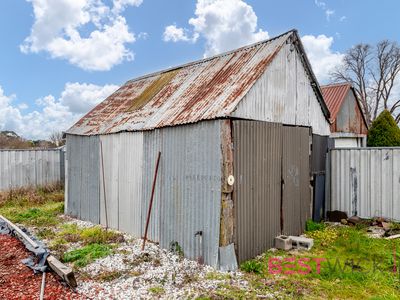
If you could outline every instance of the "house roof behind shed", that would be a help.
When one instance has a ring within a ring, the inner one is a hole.
[[[321,90],[323,94],[325,102],[330,112],[331,121],[334,121],[336,118],[341,106],[345,99],[347,94],[351,88],[351,84],[346,82],[342,83],[334,84],[329,85],[321,86]]]
[[[216,56],[141,77],[127,82],[115,92],[92,110],[67,131],[68,134],[85,135],[90,135],[114,133],[124,131],[138,131],[197,122],[203,120],[227,117],[233,112],[240,101],[259,78],[272,60],[289,38],[293,36],[293,40],[299,41],[297,32],[292,30],[277,37]],[[319,86],[304,54],[304,59],[308,69],[313,87],[317,94],[320,93]],[[320,94],[319,96],[320,104],[326,116],[330,115]],[[300,51],[304,52],[300,42]]]

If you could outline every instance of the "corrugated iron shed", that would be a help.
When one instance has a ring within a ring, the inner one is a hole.
[[[90,135],[114,133],[124,131],[138,131],[197,122],[203,120],[227,117],[234,111],[240,101],[259,78],[282,47],[291,37],[293,43],[303,51],[297,32],[293,30],[274,38],[229,52],[178,67],[145,76],[129,81],[86,115],[66,132],[70,134],[83,135]],[[328,117],[329,113],[324,102],[317,82],[305,55],[303,55],[313,86],[326,117]]]

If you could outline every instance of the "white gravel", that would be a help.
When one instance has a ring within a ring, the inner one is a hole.
[[[125,242],[120,244],[117,248],[113,249],[113,253],[105,258],[99,259],[80,270],[83,278],[78,278],[78,286],[77,291],[81,294],[94,299],[180,299],[195,298],[202,295],[210,295],[210,291],[215,290],[223,285],[233,288],[244,290],[249,289],[249,284],[244,278],[243,274],[239,272],[220,272],[209,266],[204,266],[163,249],[151,242],[146,243],[145,252],[141,251],[142,241],[124,233]],[[97,226],[89,222],[78,220],[64,216],[65,223],[76,224],[80,227],[88,227]],[[274,298],[275,295],[271,294],[262,297]]]

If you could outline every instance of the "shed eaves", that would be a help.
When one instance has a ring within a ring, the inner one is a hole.
[[[228,117],[233,112],[240,101],[259,78],[272,60],[289,38],[293,35],[293,40],[299,41],[297,32],[293,30],[274,38],[219,55],[170,69],[137,78],[126,83],[82,118],[66,132],[69,134],[88,135],[115,133],[123,131],[138,131],[198,122],[198,121]],[[314,90],[320,94],[319,86],[305,56],[304,58]],[[321,95],[317,95],[325,115],[330,115]],[[300,42],[300,51],[304,52]]]

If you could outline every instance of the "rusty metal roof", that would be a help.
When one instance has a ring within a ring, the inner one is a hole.
[[[343,83],[333,84],[329,85],[321,86],[321,90],[326,104],[330,112],[331,120],[331,122],[335,120],[342,104],[345,99],[347,94],[351,87],[350,83],[345,82]]]
[[[212,57],[141,77],[129,81],[83,117],[66,132],[70,134],[90,135],[114,133],[124,131],[138,131],[197,122],[203,120],[227,117],[233,112],[240,101],[259,78],[287,40],[292,36],[294,41],[300,41],[297,32],[293,30],[272,39],[258,43]],[[320,94],[319,86],[305,56],[304,56],[311,78],[315,92]],[[325,115],[330,115],[321,96],[320,103]],[[301,47],[303,53],[304,51],[300,42],[295,44]]]

